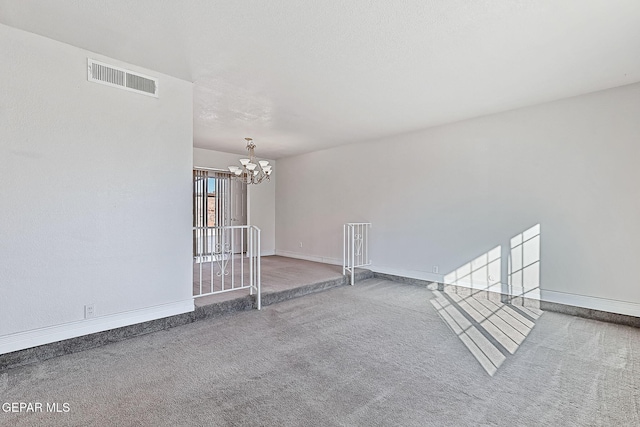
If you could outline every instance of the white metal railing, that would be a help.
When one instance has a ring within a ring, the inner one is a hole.
[[[260,229],[254,226],[244,225],[245,226],[193,227],[194,248],[193,295],[197,297],[216,294],[243,289],[249,289],[250,295],[256,295],[257,310],[261,310],[261,282]]]
[[[343,276],[349,271],[351,284],[354,285],[355,279],[355,268],[370,265],[371,261],[369,258],[369,231],[371,227],[371,223],[346,223],[343,227]]]

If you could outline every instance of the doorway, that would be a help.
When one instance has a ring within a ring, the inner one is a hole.
[[[241,229],[223,229],[219,227],[247,225],[247,185],[231,178],[231,174],[225,171],[202,169],[193,169],[193,225],[194,233],[193,250],[194,258],[203,254],[210,254],[218,250],[213,246],[220,245],[222,241],[229,242],[234,242],[230,252],[237,254],[246,252],[246,236],[242,235],[246,232]],[[234,233],[233,239],[230,235],[223,236],[222,233]]]

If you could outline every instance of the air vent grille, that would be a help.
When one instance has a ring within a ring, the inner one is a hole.
[[[127,90],[151,96],[158,97],[158,83],[157,79],[149,77],[127,70],[106,64],[88,58],[88,80],[94,82],[103,84],[114,87],[118,87]]]
[[[125,86],[125,75],[126,73],[120,70],[108,67],[100,64],[94,63],[90,68],[92,80],[96,81],[105,82],[120,86]]]
[[[151,94],[155,94],[156,90],[156,84],[155,80],[143,77],[142,76],[129,73],[126,73],[126,86],[131,89],[145,92]]]

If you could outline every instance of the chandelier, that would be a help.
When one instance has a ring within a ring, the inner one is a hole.
[[[264,179],[269,180],[272,172],[272,168],[268,161],[264,160],[256,161],[254,151],[255,147],[252,138],[244,138],[247,142],[247,149],[249,153],[249,158],[244,158],[239,160],[241,167],[235,166],[229,166],[228,169],[232,173],[234,178],[246,184],[260,184]]]

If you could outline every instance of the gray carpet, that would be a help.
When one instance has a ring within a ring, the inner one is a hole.
[[[69,412],[5,413],[0,406],[0,425],[167,426],[193,425],[208,426],[431,426],[530,426],[639,425],[640,333],[638,329],[532,309],[504,307],[477,297],[455,295],[371,278],[352,287],[342,287],[269,306],[262,311],[247,311],[215,319],[206,320],[0,373],[0,402],[67,403]]]

